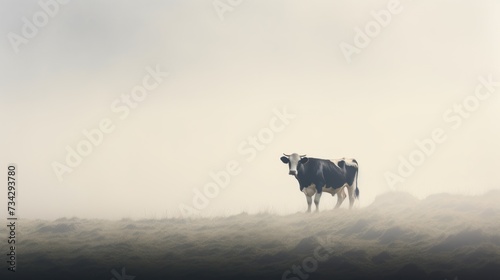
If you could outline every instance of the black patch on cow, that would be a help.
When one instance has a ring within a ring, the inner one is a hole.
[[[356,176],[358,171],[358,167],[356,166],[346,165],[345,169],[346,173],[346,182],[350,185],[352,185]]]
[[[336,189],[341,187],[346,183],[352,185],[357,171],[356,167],[344,168],[340,168],[329,160],[326,160],[314,158],[308,158],[307,162],[303,164],[299,162],[297,168],[298,174],[296,178],[299,182],[301,192],[305,188],[312,184],[316,184],[316,189],[318,193],[322,193],[322,187],[326,185],[327,188],[332,188]]]

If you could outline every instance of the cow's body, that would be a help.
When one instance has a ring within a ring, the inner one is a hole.
[[[305,193],[308,205],[308,212],[311,211],[312,198],[313,194],[316,207],[316,211],[318,211],[319,201],[323,192],[330,193],[333,197],[336,193],[338,198],[336,208],[339,208],[346,196],[344,189],[347,188],[350,202],[350,209],[353,206],[355,198],[359,197],[359,191],[357,184],[358,165],[356,159],[345,159],[329,160],[314,158],[309,158],[295,154],[281,158],[282,161],[289,164],[289,174],[295,176],[299,183],[300,190]]]

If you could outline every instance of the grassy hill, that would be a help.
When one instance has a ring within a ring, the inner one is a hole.
[[[500,191],[492,191],[484,195],[476,197],[441,194],[418,200],[405,193],[389,193],[378,197],[371,206],[360,209],[339,209],[310,214],[300,213],[284,216],[266,214],[252,215],[242,214],[228,217],[195,219],[125,220],[116,221],[63,218],[54,221],[34,220],[18,220],[17,273],[10,273],[4,268],[0,274],[2,279],[133,279],[196,279],[428,279],[500,279]],[[2,252],[7,251],[6,242],[2,242]]]

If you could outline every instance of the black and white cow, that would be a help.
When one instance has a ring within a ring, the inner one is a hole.
[[[304,155],[293,154],[289,155],[284,154],[281,158],[282,162],[289,165],[289,175],[293,175],[298,181],[300,186],[300,190],[305,193],[308,205],[308,212],[311,211],[312,198],[313,194],[316,207],[316,211],[318,211],[319,202],[323,192],[330,193],[332,196],[336,194],[338,199],[335,208],[339,208],[346,196],[344,188],[347,188],[349,196],[350,208],[354,205],[355,198],[359,198],[359,190],[357,185],[358,167],[358,162],[354,159],[348,159],[344,158],[335,160],[329,160],[314,158],[309,158]]]

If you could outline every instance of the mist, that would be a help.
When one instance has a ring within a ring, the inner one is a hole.
[[[457,3],[424,1],[419,3],[377,1],[366,4],[343,1],[335,3],[290,1],[246,1],[225,11],[212,2],[172,1],[109,1],[105,3],[90,1],[59,4],[57,12],[29,38],[22,34],[29,31],[23,18],[34,24],[33,16],[43,9],[37,1],[4,1],[1,5],[2,59],[0,92],[3,135],[0,142],[3,165],[14,163],[18,165],[20,216],[32,219],[53,219],[68,217],[113,219],[132,218],[167,218],[199,215],[209,217],[265,212],[285,215],[305,210],[306,203],[295,179],[287,175],[287,167],[278,160],[281,155],[295,152],[313,157],[329,159],[352,157],[359,162],[360,207],[367,207],[379,194],[403,190],[421,199],[437,193],[479,195],[499,187],[495,169],[499,164],[498,55],[497,2],[489,1],[479,4],[468,1]],[[366,46],[360,46],[365,28],[390,8],[392,12],[386,26],[369,36]],[[204,191],[206,184],[217,183],[211,175],[226,172],[228,163],[233,163],[234,173],[225,187],[220,182],[207,197]],[[436,128],[441,131],[440,141],[422,148],[417,143],[429,143]],[[324,195],[320,210],[332,210],[335,200]],[[193,205],[199,191],[209,202],[198,208]],[[358,49],[350,54],[341,48],[342,42]],[[272,122],[277,111],[290,117]],[[24,38],[28,43],[13,40],[12,33]],[[191,207],[197,211],[183,212],[183,205]],[[94,146],[84,132],[94,136]],[[79,148],[87,155],[74,155]]]

